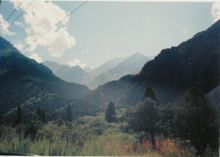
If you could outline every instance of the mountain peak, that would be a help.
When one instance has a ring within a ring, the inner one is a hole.
[[[137,52],[135,53],[128,58],[141,57],[147,57],[145,55],[140,52]]]
[[[77,70],[84,70],[78,65],[70,67],[74,69]]]
[[[145,60],[147,62],[148,59],[149,61],[149,58],[143,54],[139,52],[136,53],[127,58],[124,62],[136,62],[137,60],[137,62],[141,60]]]

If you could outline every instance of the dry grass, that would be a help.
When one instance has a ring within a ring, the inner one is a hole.
[[[111,134],[113,135],[106,135],[95,138],[91,140],[82,148],[81,153],[80,155],[105,156],[105,155],[112,156],[138,156],[159,157],[193,157],[193,152],[186,149],[185,149],[177,144],[172,140],[168,139],[163,140],[160,142],[160,146],[156,150],[152,150],[152,149],[151,145],[142,144],[134,142],[134,141],[133,137],[127,134],[119,134],[115,135]]]

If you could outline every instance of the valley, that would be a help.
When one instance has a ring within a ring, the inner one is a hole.
[[[196,34],[191,38],[181,43],[177,46],[163,49],[158,55],[153,58],[140,53],[135,53],[127,57],[111,59],[93,69],[83,68],[79,66],[70,66],[53,61],[45,61],[41,63],[26,56],[4,37],[0,37],[0,152],[33,154],[51,156],[137,156],[160,157],[219,157],[220,109],[220,70],[219,66],[220,60],[220,19],[207,29]]]

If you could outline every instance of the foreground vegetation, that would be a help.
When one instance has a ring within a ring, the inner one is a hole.
[[[174,157],[187,156],[189,157],[194,155],[195,150],[191,150],[188,148],[184,148],[181,144],[176,141],[173,141],[169,139],[160,139],[162,140],[160,151],[154,151],[151,146],[149,142],[139,143],[137,134],[133,134],[122,132],[123,123],[107,123],[104,118],[103,114],[99,114],[98,116],[87,116],[80,118],[77,122],[77,129],[75,129],[76,122],[69,124],[65,124],[59,125],[52,122],[45,124],[42,128],[38,130],[35,138],[21,136],[20,130],[18,128],[14,128],[6,126],[1,126],[0,151],[3,152],[15,152],[32,154],[43,155],[88,155],[146,155],[150,157],[160,157],[165,156]]]
[[[199,89],[194,88],[187,92],[184,97],[175,103],[165,106],[161,106],[158,101],[152,88],[147,88],[144,99],[135,106],[131,107],[119,106],[116,108],[112,102],[106,106],[106,112],[101,111],[93,115],[85,115],[73,119],[72,108],[68,105],[66,109],[65,119],[57,121],[47,121],[45,113],[42,109],[38,109],[35,116],[31,118],[29,122],[23,120],[23,112],[20,106],[17,109],[17,113],[15,119],[15,123],[6,125],[6,124],[0,126],[0,152],[24,153],[42,155],[73,155],[94,156],[107,155],[120,156],[128,155],[137,156],[141,155],[152,157],[194,157],[198,156],[205,157],[217,157],[219,144],[218,141],[218,124],[217,115],[207,99]]]

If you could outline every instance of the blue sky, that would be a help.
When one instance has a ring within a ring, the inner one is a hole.
[[[190,38],[196,33],[206,29],[216,21],[219,17],[220,9],[219,4],[210,2],[196,3],[183,2],[185,3],[169,2],[96,2],[89,1],[75,13],[68,17],[68,13],[78,6],[83,2],[77,1],[70,1],[66,2],[56,1],[51,2],[28,0],[22,3],[13,16],[7,22],[6,20],[10,13],[18,6],[21,1],[3,1],[0,10],[0,25],[1,35],[7,39],[20,49],[26,56],[34,58],[39,61],[50,60],[65,64],[74,65],[78,64],[82,66],[94,67],[101,64],[110,59],[129,56],[137,52],[140,52],[151,57],[157,55],[162,49],[177,45]],[[22,13],[20,18],[12,25],[11,24],[20,13]],[[37,41],[32,38],[39,38]],[[48,28],[51,31],[47,32]],[[57,25],[60,20],[61,22]]]

